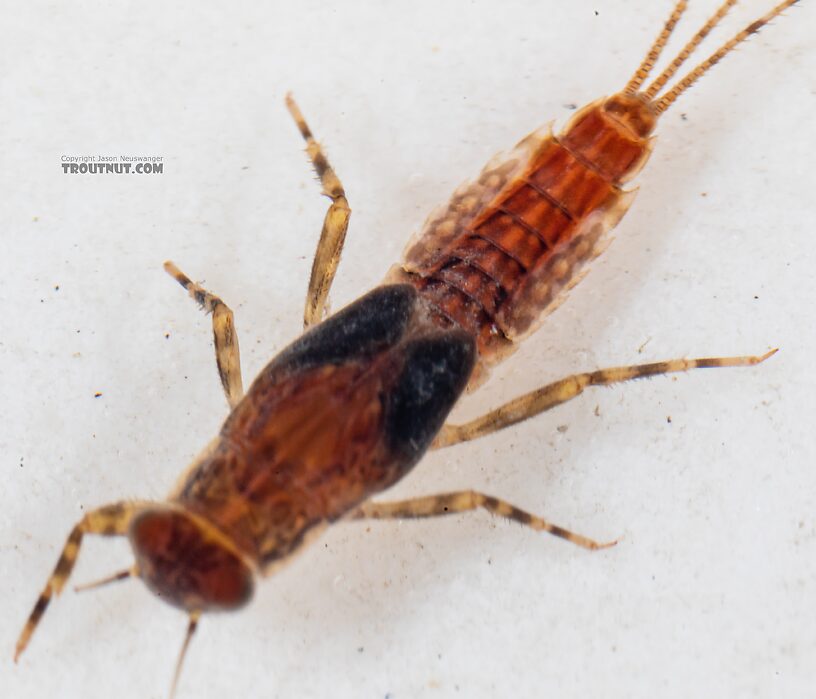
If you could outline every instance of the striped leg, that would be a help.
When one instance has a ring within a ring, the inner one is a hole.
[[[217,368],[226,397],[231,408],[237,404],[243,396],[243,389],[240,365],[240,355],[237,334],[235,329],[232,311],[221,299],[193,282],[170,261],[164,263],[164,269],[174,278],[205,311],[212,314],[212,322]]]
[[[352,512],[350,519],[381,519],[422,518],[447,515],[475,510],[480,507],[495,515],[505,517],[538,531],[544,531],[587,549],[594,550],[610,547],[616,544],[617,540],[605,543],[600,543],[550,523],[507,502],[472,490],[467,490],[394,502],[382,503],[367,502]]]
[[[345,239],[351,212],[342,184],[329,163],[319,144],[314,138],[299,108],[290,94],[286,96],[286,105],[306,143],[306,151],[321,182],[323,193],[332,200],[325,217],[320,238],[312,266],[304,314],[304,327],[307,328],[321,321],[328,310],[328,297],[331,285],[336,274]]]
[[[655,363],[607,369],[573,375],[519,397],[480,417],[461,425],[444,425],[430,448],[436,449],[475,439],[492,433],[537,415],[580,395],[587,386],[603,386],[656,375],[687,371],[696,368],[711,368],[749,366],[759,364],[777,352],[776,348],[761,356],[748,356],[673,360]]]
[[[95,534],[105,536],[126,536],[130,522],[135,514],[142,509],[143,504],[135,502],[119,502],[88,512],[74,527],[69,535],[58,561],[35,605],[18,639],[15,649],[15,663],[25,649],[40,620],[47,608],[52,598],[61,592],[71,573],[78,555],[83,536],[87,534]]]

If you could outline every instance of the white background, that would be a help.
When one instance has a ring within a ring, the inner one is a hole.
[[[235,310],[247,382],[299,330],[307,275],[325,206],[282,101],[292,89],[346,186],[353,211],[349,239],[332,298],[336,309],[377,283],[429,211],[492,155],[551,118],[563,125],[572,108],[623,86],[671,9],[669,0],[419,2],[133,3],[28,3],[5,8],[0,34],[0,303],[0,464],[0,673],[5,697],[165,697],[186,623],[183,615],[154,599],[137,580],[78,596],[71,588],[53,605],[19,665],[10,662],[14,642],[72,524],[89,508],[124,497],[161,498],[190,459],[214,435],[227,412],[212,357],[209,321],[160,268],[167,257],[222,296]],[[698,372],[591,392],[556,411],[492,437],[429,456],[392,494],[402,497],[468,487],[486,490],[598,540],[624,537],[617,548],[593,554],[480,513],[436,521],[340,525],[278,576],[260,583],[254,602],[242,613],[205,618],[188,657],[178,697],[719,697],[812,697],[816,670],[816,368],[814,214],[816,127],[816,6],[804,1],[722,63],[666,115],[637,200],[610,248],[566,303],[456,414],[467,417],[572,371],[683,356],[781,352],[761,368]],[[73,176],[61,173],[62,154],[162,155],[163,175]],[[126,542],[89,540],[71,582],[89,581],[130,564]],[[750,0],[716,34],[721,41],[772,4]],[[678,29],[685,40],[716,4],[699,0]]]

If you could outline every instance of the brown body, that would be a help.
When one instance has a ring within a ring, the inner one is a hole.
[[[578,112],[559,136],[532,134],[522,141],[504,162],[486,167],[476,182],[459,188],[447,208],[430,218],[420,238],[407,248],[404,266],[392,273],[392,278],[411,282],[433,306],[442,325],[458,324],[476,337],[481,363],[487,365],[505,356],[511,344],[530,332],[546,310],[552,310],[561,292],[575,282],[584,263],[600,252],[604,234],[618,222],[630,204],[633,195],[620,187],[641,169],[652,149],[649,135],[657,120],[648,103],[636,97],[617,95],[608,100],[598,100]]]
[[[460,330],[439,330],[429,319],[429,308],[409,285],[392,285],[377,289],[312,330],[279,355],[263,370],[227,419],[216,442],[184,478],[169,499],[221,530],[258,569],[264,572],[300,548],[306,536],[345,516],[351,509],[403,477],[425,451],[470,376],[474,360],[473,341]],[[416,399],[412,389],[419,380],[427,385],[426,399]],[[423,366],[429,360],[445,369],[434,374]]]
[[[73,568],[84,533],[129,537],[136,564],[102,582],[137,576],[166,601],[189,612],[190,623],[181,658],[202,612],[238,608],[250,599],[256,574],[269,574],[325,527],[339,520],[435,516],[481,508],[590,549],[609,547],[553,524],[497,498],[471,490],[385,503],[370,499],[405,476],[427,450],[473,439],[536,415],[579,395],[587,387],[702,367],[746,366],[761,362],[771,355],[667,361],[574,374],[520,397],[464,425],[446,425],[444,420],[466,386],[482,381],[488,367],[508,354],[581,276],[583,265],[602,250],[604,236],[624,215],[634,195],[621,187],[642,168],[652,149],[652,132],[661,113],[726,53],[797,0],[785,0],[735,36],[659,98],[657,93],[736,0],[727,0],[648,88],[641,88],[687,3],[678,0],[665,28],[624,90],[581,109],[558,136],[537,132],[524,139],[508,157],[486,167],[476,182],[462,187],[408,247],[403,264],[392,269],[386,283],[323,322],[328,291],[339,261],[350,213],[344,190],[291,97],[288,102],[326,195],[332,199],[313,266],[304,318],[308,331],[269,363],[244,395],[233,314],[222,300],[193,282],[170,262],[164,267],[213,318],[217,367],[231,410],[219,434],[163,503],[123,501],[91,510],[73,527],[60,557],[17,642],[15,658],[23,652],[51,599],[62,590]]]

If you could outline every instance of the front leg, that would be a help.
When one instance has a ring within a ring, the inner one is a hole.
[[[68,579],[76,562],[84,534],[95,534],[103,536],[123,536],[127,534],[130,523],[135,515],[143,508],[144,503],[123,501],[102,507],[87,513],[74,527],[69,535],[56,565],[28,618],[16,644],[14,657],[15,663],[29,643],[30,639],[53,597],[59,595]],[[119,574],[111,579],[120,579]]]

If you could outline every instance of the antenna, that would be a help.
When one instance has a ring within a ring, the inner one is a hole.
[[[169,699],[173,699],[176,690],[182,667],[191,639],[197,628],[198,622],[201,615],[201,611],[192,611],[189,615],[189,621],[187,631],[185,637],[177,662],[169,695]]]
[[[81,592],[96,588],[115,582],[127,579],[131,577],[138,577],[138,570],[135,565],[131,568],[127,569],[115,573],[99,580],[75,586],[75,592]]]

